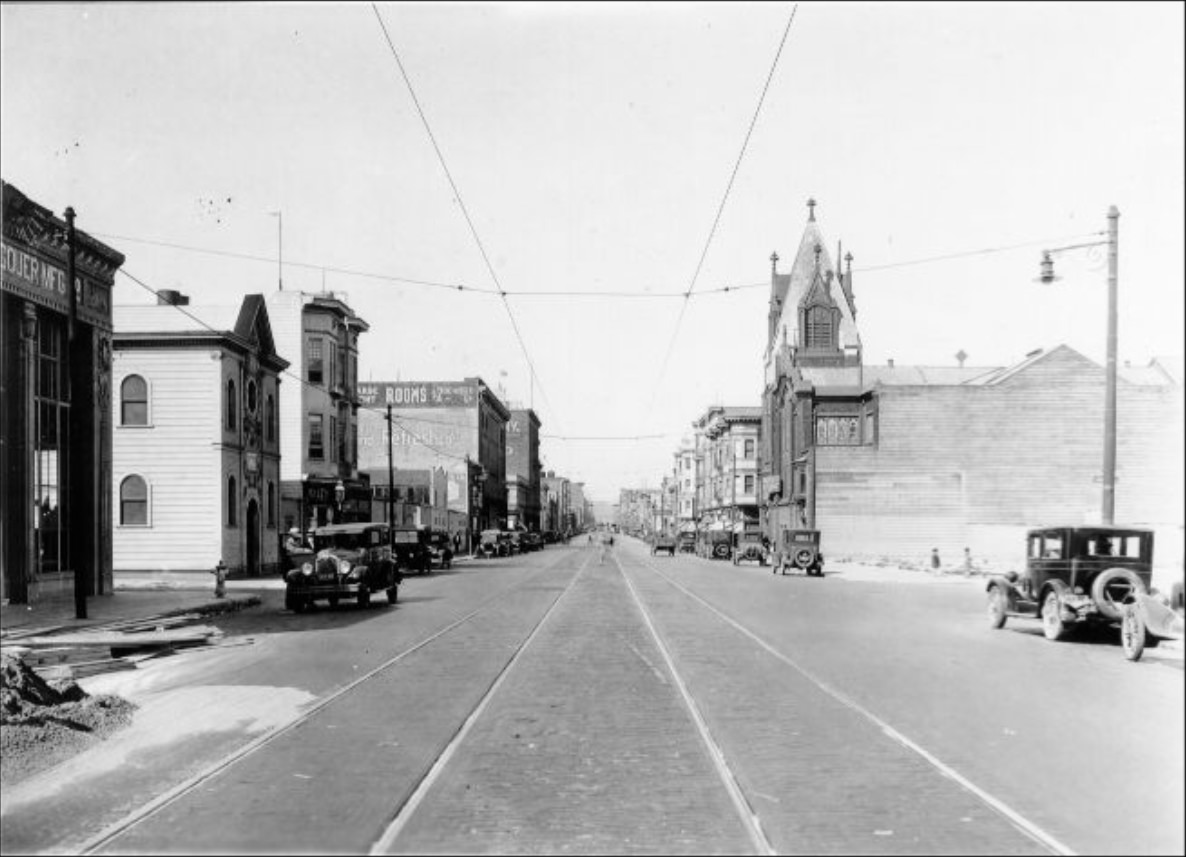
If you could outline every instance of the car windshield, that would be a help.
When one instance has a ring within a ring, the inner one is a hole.
[[[435,532],[430,535],[430,542],[436,546],[448,546],[449,542],[449,537],[444,533]]]
[[[352,550],[359,550],[367,547],[368,539],[368,534],[364,532],[341,532],[343,533],[320,534],[314,536],[315,549],[319,551],[329,548]]]
[[[416,544],[419,540],[419,534],[415,531],[397,531],[394,534],[394,542],[397,544]]]

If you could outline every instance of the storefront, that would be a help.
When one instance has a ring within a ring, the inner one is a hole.
[[[335,523],[368,522],[372,520],[372,490],[369,479],[364,473],[357,479],[308,476],[299,482],[282,482],[282,512],[287,530],[298,529],[303,535],[320,527]]]
[[[4,181],[3,198],[2,281],[0,287],[0,464],[4,484],[0,493],[0,596],[19,605],[55,592],[72,593],[75,574],[82,574],[86,595],[109,593],[112,585],[111,432],[111,292],[115,271],[123,264],[124,256],[80,231],[75,232],[73,302],[69,285],[71,264],[67,223]]]

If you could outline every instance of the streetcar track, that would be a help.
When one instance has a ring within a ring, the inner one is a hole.
[[[752,842],[758,853],[772,855],[777,853],[762,827],[760,819],[734,775],[722,750],[713,737],[704,718],[675,666],[674,661],[652,620],[648,611],[617,556],[612,556],[613,560],[624,580],[651,636],[668,669],[673,682],[690,714],[702,741],[708,751],[714,767],[724,786]]]
[[[331,694],[318,700],[308,709],[293,719],[258,736],[152,800],[108,826],[79,846],[76,854],[91,854],[198,788],[203,783],[306,722],[325,708],[421,649],[468,622],[494,604],[522,589],[562,564],[567,557],[563,556],[516,584],[510,586],[480,603],[470,612],[399,653]],[[569,590],[567,586],[557,601]]]
[[[564,589],[557,597],[500,671],[455,734],[429,767],[406,800],[396,808],[396,814],[384,831],[372,846],[368,853],[372,855],[384,854],[393,846],[429,791],[441,775],[444,769],[471,730],[473,725],[484,712],[505,679],[534,640],[562,600],[572,589],[588,566],[591,556],[586,558]]]
[[[977,785],[849,696],[831,685],[688,588],[677,582],[644,558],[639,564],[723,620],[777,659],[793,669],[826,694],[877,727],[887,737],[920,757],[943,776],[959,785],[1007,821],[1016,829],[1053,854],[1064,855],[1076,855],[1075,851],[1010,807],[1003,801]]]

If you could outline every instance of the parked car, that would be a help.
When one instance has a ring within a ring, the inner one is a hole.
[[[414,571],[420,574],[427,574],[431,571],[432,565],[430,539],[430,532],[427,528],[417,527],[395,527],[392,532],[394,553],[400,567],[408,571]]]
[[[988,618],[991,628],[1002,628],[1010,615],[1041,618],[1044,635],[1051,640],[1065,640],[1079,625],[1118,625],[1123,618],[1125,605],[1148,593],[1152,574],[1153,532],[1146,529],[1109,526],[1059,526],[1031,530],[1027,533],[1025,574],[1021,577],[1015,572],[991,577],[987,583]]]
[[[537,532],[527,532],[521,537],[521,541],[525,549],[529,551],[541,550],[544,546],[543,536]]]
[[[737,533],[736,543],[732,552],[732,563],[737,566],[741,561],[756,561],[761,566],[766,566],[768,554],[762,534],[755,532]]]
[[[656,555],[661,552],[666,552],[670,556],[674,556],[677,545],[676,538],[673,536],[660,534],[655,536],[652,546],[652,555]]]
[[[723,530],[709,530],[700,532],[697,543],[697,554],[702,557],[716,559],[727,559],[731,556],[732,548],[732,532]]]
[[[1144,594],[1138,593],[1123,607],[1121,625],[1121,643],[1126,657],[1131,661],[1138,661],[1146,648],[1155,648],[1163,639],[1182,640],[1186,635],[1186,609],[1183,604],[1181,581],[1174,585],[1170,598],[1154,590]]]
[[[398,586],[402,579],[389,545],[387,525],[382,523],[353,523],[321,527],[313,536],[313,556],[285,574],[286,586],[285,607],[295,612],[302,612],[315,601],[324,600],[335,607],[342,598],[355,598],[360,607],[368,606],[372,593],[385,592],[389,603],[394,604],[398,599]]]
[[[509,535],[497,529],[489,529],[481,532],[476,556],[490,558],[510,556],[510,544]]]
[[[451,536],[445,531],[433,529],[429,531],[429,539],[428,546],[431,565],[438,568],[447,569],[451,567],[454,554]]]
[[[683,553],[695,553],[696,549],[696,536],[694,532],[680,532],[678,539],[678,550]]]
[[[790,567],[802,570],[809,576],[823,576],[824,559],[820,547],[820,531],[808,529],[792,529],[782,531],[782,544],[778,552],[778,558],[771,572],[785,574]]]

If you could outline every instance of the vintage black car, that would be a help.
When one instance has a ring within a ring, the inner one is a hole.
[[[488,558],[505,557],[511,555],[510,533],[496,529],[488,529],[481,532],[476,556]]]
[[[796,568],[802,570],[809,576],[823,576],[824,558],[820,549],[820,534],[819,530],[803,529],[795,529],[782,531],[782,543],[778,552],[779,556],[771,572],[786,574],[788,569]]]
[[[398,587],[402,578],[389,546],[387,525],[382,523],[355,523],[321,527],[313,536],[313,556],[303,561],[300,566],[286,573],[285,607],[295,612],[302,612],[317,600],[324,600],[335,607],[342,598],[355,598],[360,607],[367,607],[372,593],[385,592],[389,603],[394,604],[398,599]]]
[[[432,567],[450,569],[454,555],[452,538],[448,533],[442,530],[432,529],[429,534],[428,548]]]
[[[732,552],[732,563],[737,566],[741,561],[756,561],[761,566],[766,566],[768,557],[768,552],[764,540],[760,533],[754,532],[745,532],[736,535],[736,543]]]
[[[696,536],[694,532],[680,532],[678,539],[678,550],[682,553],[695,553],[696,549]]]
[[[658,534],[654,538],[651,551],[652,555],[656,555],[661,552],[665,552],[670,556],[674,556],[677,546],[677,542],[674,536],[662,534]]]
[[[542,535],[537,532],[527,532],[522,535],[521,539],[521,543],[525,551],[543,550],[544,546],[544,541]]]
[[[414,571],[420,574],[427,574],[431,571],[432,565],[429,530],[421,527],[395,527],[392,532],[394,554],[400,568],[406,571]]]
[[[732,552],[732,532],[722,529],[701,531],[698,536],[696,553],[702,557],[716,559],[729,559]]]
[[[990,627],[1002,628],[1010,615],[1041,618],[1044,635],[1051,640],[1065,640],[1077,626],[1085,624],[1119,625],[1124,615],[1124,605],[1149,592],[1152,574],[1153,532],[1145,529],[1110,526],[1057,526],[1031,530],[1027,532],[1025,573],[1021,577],[1015,572],[991,577],[987,584],[987,610]]]

